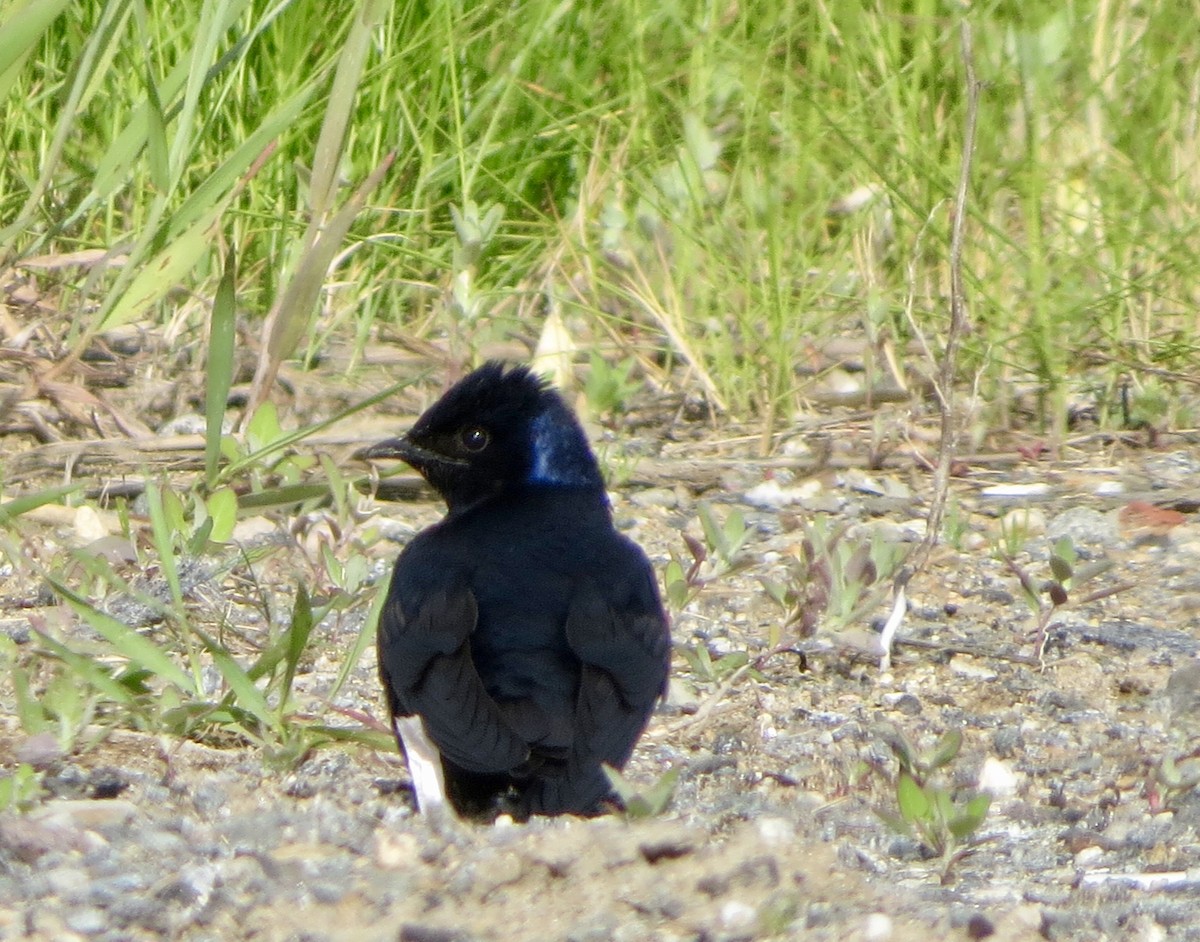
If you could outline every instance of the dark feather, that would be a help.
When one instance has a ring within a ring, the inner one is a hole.
[[[624,766],[665,688],[669,659],[669,633],[654,577],[642,550],[614,530],[599,470],[579,424],[560,396],[525,370],[490,363],[463,379],[419,419],[407,436],[370,449],[369,456],[401,456],[425,476],[448,502],[448,517],[417,536],[399,557],[379,627],[378,649],[381,677],[394,715],[417,715],[441,753],[448,794],[460,813],[597,813],[611,794],[600,764]]]

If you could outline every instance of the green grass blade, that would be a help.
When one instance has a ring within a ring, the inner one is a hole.
[[[7,14],[0,18],[0,101],[7,99],[18,73],[49,27],[68,6],[71,0],[27,0],[9,7]]]
[[[173,288],[177,287],[205,253],[210,251],[219,231],[220,217],[229,202],[228,194],[212,207],[187,230],[176,237],[156,256],[140,266],[137,274],[129,285],[99,322],[97,330],[111,329],[130,322],[143,315],[150,306],[162,298]]]
[[[373,33],[389,5],[385,0],[363,0],[358,5],[349,33],[340,53],[314,156],[310,185],[310,206],[313,216],[312,231],[314,236],[333,204],[350,120],[355,112],[354,103]]]
[[[256,375],[252,401],[256,406],[264,400],[282,361],[293,352],[306,329],[330,266],[353,222],[361,210],[367,196],[377,187],[392,164],[395,155],[389,155],[360,186],[346,203],[321,229],[320,236],[306,253],[268,319],[269,331],[266,343],[266,355]]]
[[[130,259],[107,296],[94,330],[108,329],[130,321],[141,315],[147,307],[160,299],[189,273],[214,242],[220,217],[233,197],[257,172],[276,139],[293,125],[316,86],[315,80],[306,83],[294,94],[284,101],[181,202],[177,210],[159,224],[155,222],[130,253]],[[152,259],[142,257],[152,246],[160,243],[164,246]]]
[[[15,221],[0,231],[0,246],[6,245],[13,236],[26,228],[36,213],[38,205],[55,178],[64,150],[72,136],[78,132],[77,119],[90,86],[97,80],[96,70],[99,64],[112,56],[112,48],[125,27],[130,11],[129,0],[114,0],[103,6],[98,25],[89,36],[81,55],[73,64],[73,71],[67,96],[59,111],[53,137],[43,153],[39,154],[39,175]]]
[[[114,649],[134,665],[185,691],[194,692],[193,682],[165,650],[120,621],[97,608],[54,577],[48,577],[52,586],[74,612],[90,627],[106,639]]]
[[[169,520],[165,509],[162,489],[155,483],[147,483],[145,494],[150,517],[152,538],[163,576],[168,585],[175,611],[178,615],[183,616],[183,600],[176,557],[175,542],[173,538],[175,528]]]
[[[345,418],[385,400],[420,379],[399,382],[318,422],[292,432],[285,433],[259,449],[232,462],[224,470],[223,475],[226,479],[231,478],[251,467],[261,464],[266,458],[326,428],[336,425]],[[246,508],[259,505],[251,503],[256,495],[248,495],[240,501],[240,506]],[[281,495],[290,494],[292,490],[286,487],[275,489]],[[304,493],[303,489],[316,485],[297,485],[295,493]]]
[[[233,377],[236,318],[236,251],[232,245],[227,255],[223,274],[217,290],[212,308],[206,378],[205,478],[210,489],[215,485],[221,452],[221,443],[227,403]]]
[[[248,0],[209,0],[202,5],[200,20],[189,48],[189,72],[180,111],[174,122],[176,133],[170,148],[171,190],[177,185],[188,165],[188,160],[196,151],[201,129],[208,123],[199,117],[200,101],[209,81],[209,67],[216,57],[216,51],[224,36],[247,7]]]
[[[39,642],[49,651],[51,655],[59,660],[83,683],[88,685],[106,697],[112,702],[123,706],[136,712],[140,712],[137,695],[120,681],[107,669],[91,658],[73,651],[65,645],[41,631],[37,631]]]
[[[364,653],[374,643],[379,618],[388,595],[388,583],[385,579],[376,591],[370,610],[354,643],[343,658],[342,667],[335,682],[327,695],[330,702],[336,698],[361,660]]]
[[[171,184],[170,166],[167,143],[166,122],[150,62],[147,62],[145,79],[147,96],[147,112],[146,137],[149,160],[150,177],[158,193],[165,193],[169,191]]]
[[[193,632],[212,658],[215,666],[234,697],[231,707],[235,706],[249,713],[264,729],[279,732],[280,723],[271,709],[263,692],[225,647],[202,631],[193,627]]]
[[[82,484],[72,484],[70,485],[61,485],[11,499],[0,505],[0,525],[5,525],[21,515],[39,507],[49,504],[59,502],[62,498],[79,490]]]
[[[314,619],[310,600],[306,589],[301,584],[297,589],[291,622],[286,637],[287,643],[284,664],[284,673],[282,687],[280,693],[280,704],[282,709],[290,697],[291,689],[297,668],[307,646],[314,624]]]

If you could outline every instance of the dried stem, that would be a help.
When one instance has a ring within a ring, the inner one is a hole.
[[[934,491],[928,516],[926,538],[917,556],[917,566],[922,569],[939,537],[948,491],[950,474],[957,436],[954,396],[958,353],[962,338],[969,328],[962,272],[962,260],[968,193],[975,143],[979,93],[979,85],[975,74],[971,27],[965,16],[960,25],[962,54],[966,76],[966,110],[960,174],[954,201],[949,256],[950,282],[950,322],[942,357],[936,389],[939,401],[941,429],[937,463],[934,472]]]

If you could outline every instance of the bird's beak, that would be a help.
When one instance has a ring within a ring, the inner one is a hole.
[[[365,460],[392,459],[408,460],[416,451],[406,437],[400,437],[385,440],[356,452],[354,457]]]

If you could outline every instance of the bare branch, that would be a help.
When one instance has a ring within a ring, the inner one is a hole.
[[[957,438],[954,389],[957,372],[957,357],[962,338],[969,328],[962,271],[962,261],[968,194],[975,143],[979,93],[979,85],[975,74],[972,35],[969,23],[965,15],[960,25],[962,54],[966,76],[966,112],[959,179],[954,201],[949,254],[950,284],[950,321],[939,372],[941,430],[937,464],[934,473],[934,491],[929,511],[925,541],[917,555],[916,566],[922,569],[938,540],[948,492],[951,467]]]

